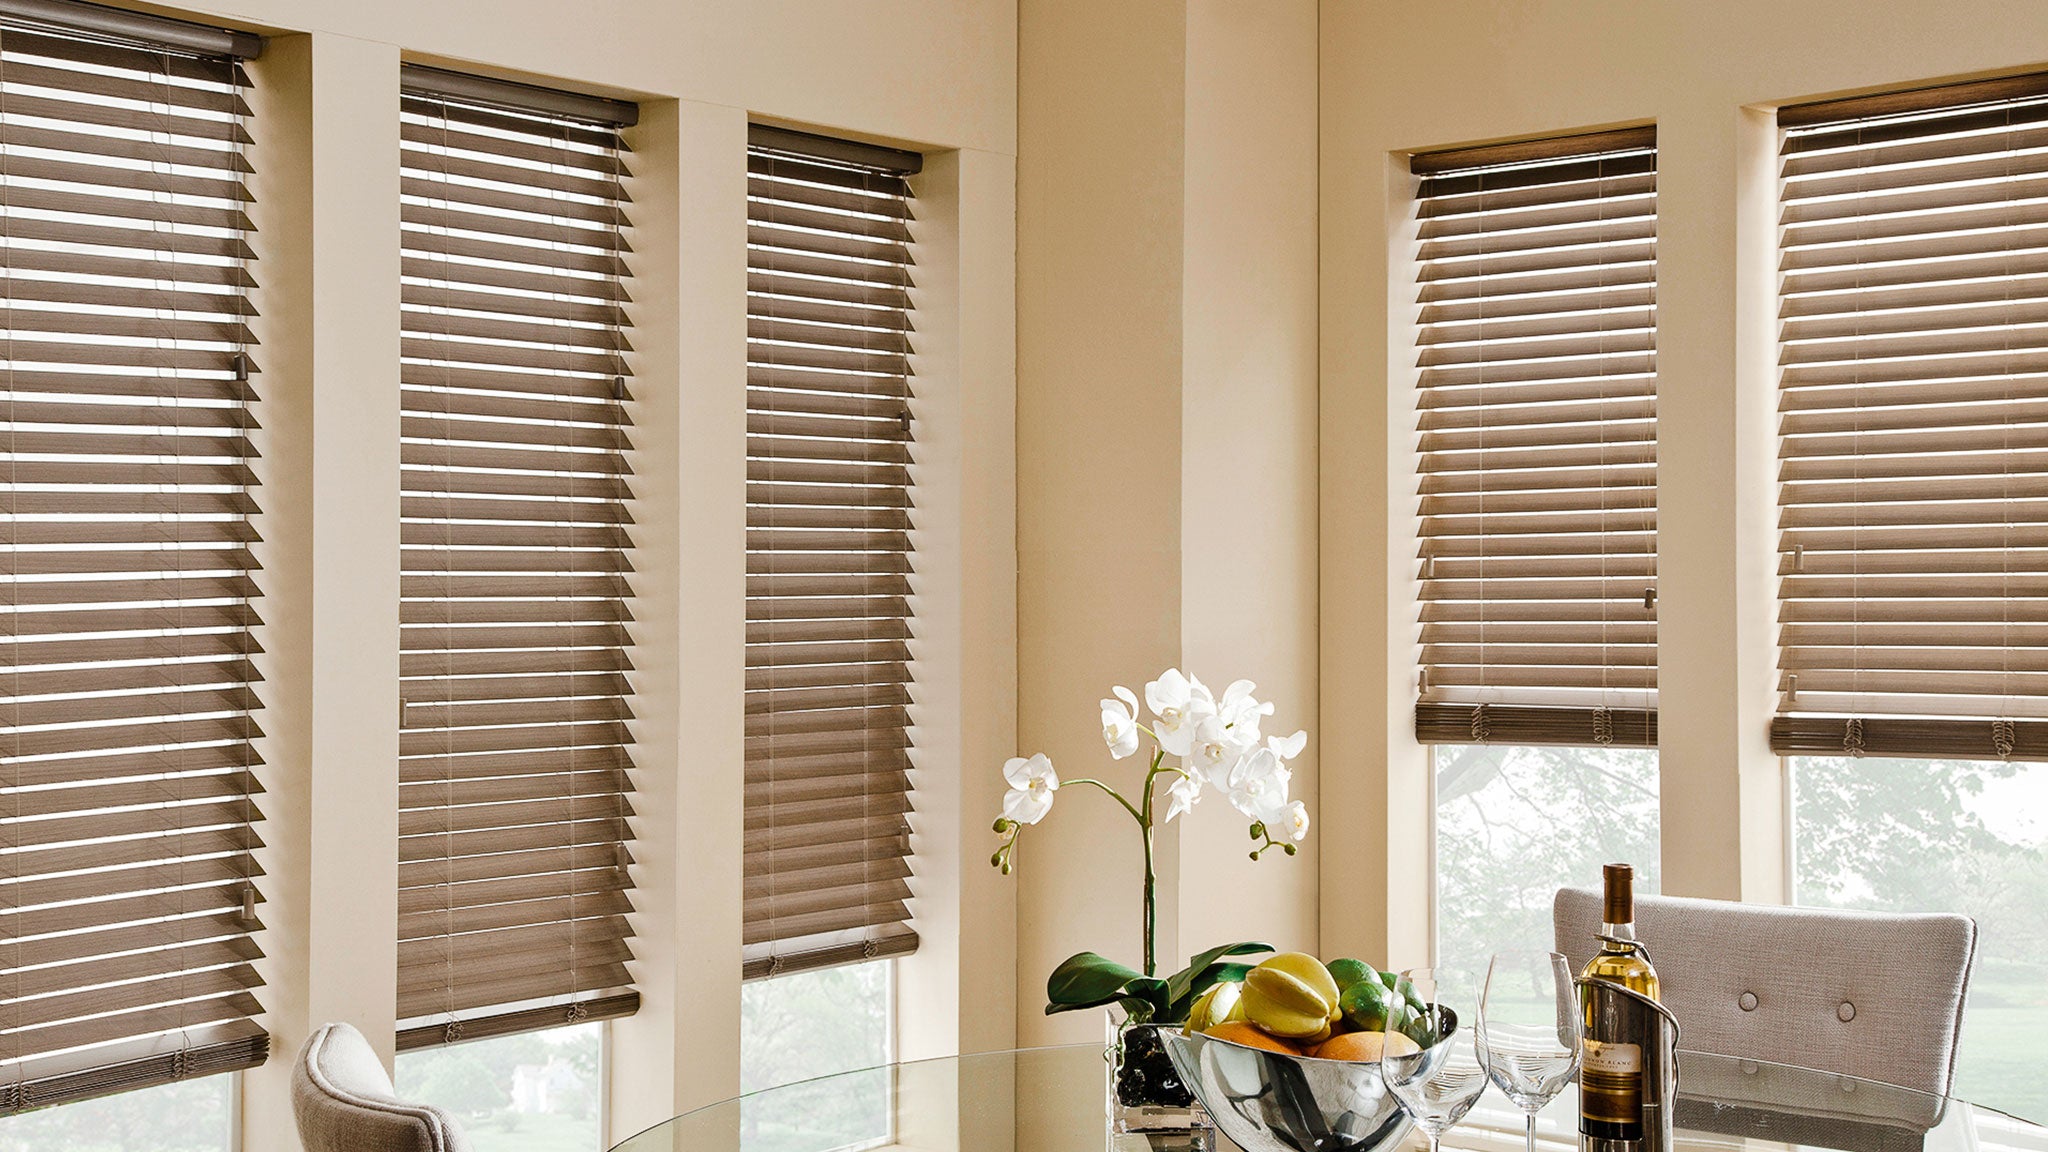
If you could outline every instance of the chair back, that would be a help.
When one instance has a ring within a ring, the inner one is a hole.
[[[1942,1095],[1951,1088],[1964,1004],[1977,942],[1976,922],[1962,915],[1873,913],[1640,895],[1634,900],[1638,931],[1659,974],[1662,1000],[1679,1019],[1682,1049],[1811,1068]],[[1598,891],[1563,888],[1554,899],[1555,947],[1578,972],[1597,950],[1603,905]]]
[[[347,1023],[333,1023],[318,1028],[301,1049],[293,1076],[292,1095],[295,1118],[305,1152],[469,1152],[470,1146],[452,1116],[430,1105],[404,1103],[394,1096],[392,1085],[375,1053],[361,1033]]]

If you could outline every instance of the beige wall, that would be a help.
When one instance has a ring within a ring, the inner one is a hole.
[[[1306,0],[1247,5],[1205,0],[1160,5],[1027,0],[1019,7],[1018,334],[1019,752],[1047,751],[1064,777],[1097,776],[1133,790],[1143,776],[1139,758],[1112,763],[1100,742],[1097,703],[1114,683],[1134,689],[1168,666],[1181,666],[1220,688],[1243,676],[1280,704],[1275,729],[1319,732],[1315,695],[1315,10]],[[1018,1040],[1024,1044],[1100,1039],[1100,1014],[1040,1015],[1045,976],[1063,957],[1086,948],[1138,966],[1142,858],[1133,821],[1100,794],[1073,787],[1061,792],[1053,816],[1027,834],[1018,859]],[[1245,822],[1216,797],[1159,834],[1159,972],[1175,971],[1193,949],[1262,936],[1284,947],[1317,947],[1315,838],[1297,859],[1246,860]],[[1300,760],[1296,793],[1316,808],[1316,757]]]
[[[636,580],[638,691],[636,970],[643,1011],[612,1026],[613,1137],[738,1090],[744,529],[745,126],[756,119],[902,144],[928,152],[919,308],[920,478],[940,491],[918,522],[930,616],[920,627],[918,875],[913,910],[932,941],[901,981],[906,1055],[1010,1047],[1014,1037],[1012,889],[985,874],[987,823],[1001,785],[985,771],[1015,747],[1014,494],[1015,5],[1009,0],[686,0],[403,2],[396,0],[225,0],[152,10],[274,35],[271,53],[255,62],[264,322],[268,659],[267,1001],[276,1054],[244,1086],[245,1147],[292,1148],[287,1064],[313,1025],[345,1018],[390,1053],[395,995],[397,548],[397,75],[402,59],[640,100],[644,118],[627,136],[634,152],[636,506],[643,548]]]
[[[1660,642],[1663,886],[1672,893],[1771,900],[1783,897],[1779,767],[1764,739],[1771,707],[1772,621],[1771,122],[1751,106],[2034,66],[2048,58],[2048,6],[1975,0],[1945,4],[1740,0],[1702,6],[1582,0],[1485,4],[1374,4],[1329,0],[1322,7],[1323,700],[1326,718],[1341,701],[1370,702],[1359,723],[1324,726],[1323,757],[1346,771],[1324,775],[1326,805],[1386,816],[1325,825],[1325,893],[1339,877],[1362,897],[1356,910],[1325,900],[1325,946],[1402,963],[1418,961],[1427,949],[1428,778],[1409,729],[1413,694],[1413,379],[1405,236],[1409,180],[1392,156],[1410,150],[1656,121],[1660,139]]]

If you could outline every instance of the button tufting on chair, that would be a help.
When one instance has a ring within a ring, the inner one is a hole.
[[[1758,1006],[1759,1000],[1753,992],[1744,991],[1738,999],[1738,1003],[1741,1009],[1746,1012],[1752,1011]]]
[[[1837,1018],[1845,1023],[1854,1020],[1856,1013],[1855,1005],[1847,1001],[1843,1001],[1837,1008]]]

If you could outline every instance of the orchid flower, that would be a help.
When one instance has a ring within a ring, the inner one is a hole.
[[[1191,810],[1200,799],[1203,789],[1203,782],[1199,777],[1184,775],[1175,780],[1168,788],[1169,804],[1162,822],[1170,822],[1177,816]]]
[[[1219,787],[1227,789],[1229,778],[1243,755],[1243,750],[1233,738],[1233,734],[1219,715],[1205,715],[1196,722],[1186,757],[1189,771],[1214,783]]]
[[[1233,773],[1230,781],[1228,798],[1233,807],[1246,816],[1263,823],[1275,823],[1288,807],[1287,789],[1292,774],[1271,750],[1262,748],[1244,758]]]
[[[1187,756],[1192,743],[1195,725],[1201,717],[1215,713],[1215,703],[1209,691],[1196,679],[1184,676],[1178,669],[1169,669],[1156,680],[1146,684],[1146,701],[1157,719],[1154,731],[1161,747],[1172,756]]]
[[[1274,707],[1273,703],[1257,701],[1251,694],[1256,686],[1252,681],[1240,679],[1230,684],[1216,706],[1218,715],[1240,745],[1247,747],[1257,743],[1260,738],[1259,728],[1261,717],[1272,714]]]
[[[1103,737],[1113,759],[1121,760],[1136,752],[1139,741],[1137,718],[1138,703],[1134,694],[1126,687],[1116,686],[1112,689],[1115,699],[1100,700]]]
[[[1049,812],[1060,783],[1048,757],[1041,752],[1029,758],[1011,758],[1005,763],[1004,774],[1011,790],[1004,797],[1003,814],[1006,819],[1025,825],[1038,823]]]
[[[1309,817],[1305,804],[1297,800],[1287,805],[1276,822],[1290,843],[1299,843],[1305,839],[1309,828]]]
[[[1307,733],[1303,730],[1299,730],[1289,737],[1270,736],[1265,739],[1266,747],[1285,762],[1295,758],[1304,750],[1307,740]]]

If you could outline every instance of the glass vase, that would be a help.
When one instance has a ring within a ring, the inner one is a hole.
[[[1110,1128],[1114,1135],[1145,1134],[1154,1148],[1178,1148],[1201,1152],[1209,1147],[1210,1120],[1184,1083],[1166,1051],[1163,1035],[1179,1026],[1111,1021],[1107,1058],[1109,1069],[1108,1093]]]

